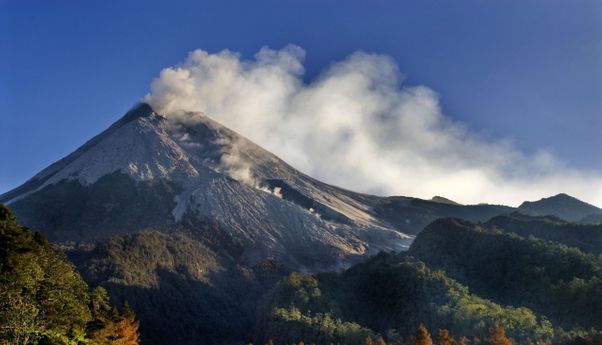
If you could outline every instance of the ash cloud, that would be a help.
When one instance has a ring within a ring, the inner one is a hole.
[[[201,112],[246,136],[302,171],[324,181],[354,190],[383,195],[405,195],[427,198],[440,194],[463,203],[489,202],[516,205],[525,200],[534,200],[561,192],[565,192],[592,203],[602,206],[602,174],[574,169],[544,150],[528,155],[514,147],[510,140],[489,138],[473,131],[466,125],[445,116],[439,104],[437,93],[425,86],[406,85],[394,60],[384,55],[357,52],[333,64],[309,84],[302,81],[305,51],[299,47],[290,45],[278,51],[264,47],[251,60],[243,60],[239,54],[226,50],[212,55],[200,49],[194,51],[179,65],[164,69],[151,85],[151,91],[144,99],[157,111],[169,117],[178,117],[188,111]],[[226,156],[224,164],[232,166],[238,179],[253,179],[246,165],[239,167]]]

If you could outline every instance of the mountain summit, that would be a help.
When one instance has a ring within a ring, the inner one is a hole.
[[[140,104],[109,128],[66,157],[43,170],[23,185],[1,196],[0,202],[8,203],[23,223],[43,232],[53,241],[89,241],[106,239],[116,234],[133,233],[145,228],[168,229],[208,219],[219,223],[226,233],[219,234],[220,241],[228,241],[243,249],[241,256],[245,262],[256,263],[268,258],[276,258],[299,268],[327,268],[365,254],[386,250],[402,250],[409,245],[411,238],[371,213],[370,196],[355,193],[322,183],[305,175],[242,136],[199,113],[189,113],[170,120],[157,113],[147,104]]]
[[[42,232],[54,242],[94,242],[118,235],[137,233],[148,228],[163,231],[185,229],[221,251],[227,251],[247,264],[256,264],[268,259],[276,259],[295,269],[320,270],[344,266],[364,255],[385,251],[406,249],[417,232],[439,217],[461,217],[474,222],[481,222],[497,215],[514,211],[511,207],[488,205],[461,205],[440,197],[427,200],[405,197],[381,197],[353,192],[320,182],[298,171],[271,153],[200,113],[185,113],[168,118],[154,111],[149,105],[142,103],[133,108],[114,124],[69,155],[43,170],[21,186],[0,196],[0,202],[9,204],[21,222]],[[573,221],[602,212],[598,208],[562,194],[538,202],[522,204],[519,210],[530,214],[552,214]],[[216,222],[221,230],[213,234],[199,233],[199,223]]]
[[[519,206],[518,210],[523,213],[536,216],[554,215],[570,222],[588,222],[588,219],[602,216],[602,209],[563,193],[557,194],[557,195],[531,202],[527,201],[523,203]]]

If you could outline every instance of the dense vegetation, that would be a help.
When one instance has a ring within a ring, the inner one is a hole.
[[[602,224],[581,224],[569,223],[553,216],[528,216],[518,213],[498,216],[491,219],[484,224],[486,228],[492,231],[497,231],[509,233],[515,233],[524,237],[532,236],[562,243],[568,246],[576,247],[585,252],[597,255],[602,254]]]
[[[418,235],[409,252],[433,268],[445,271],[447,275],[466,285],[474,292],[481,296],[506,305],[526,306],[550,319],[554,324],[568,329],[593,327],[602,330],[602,257],[587,254],[574,247],[569,247],[561,244],[532,237],[525,238],[514,234],[488,232],[482,228],[468,222],[454,219],[445,219],[434,222]]]
[[[427,327],[421,322],[413,335],[405,338],[397,337],[393,340],[386,341],[382,336],[367,335],[362,341],[353,340],[355,341],[348,344],[368,345],[455,345],[516,345],[517,341],[507,336],[504,327],[498,324],[491,326],[485,339],[475,336],[468,337],[464,336],[456,336],[452,334],[446,329],[440,329],[432,336]],[[527,341],[526,345],[598,345],[602,344],[602,332],[592,330],[588,332],[570,333],[564,333],[557,335],[553,341]],[[279,344],[270,339],[266,343],[266,345],[274,345]],[[303,345],[307,342],[301,340],[296,345]],[[319,342],[313,344],[321,344],[320,340]]]
[[[510,345],[517,342],[522,344],[599,345],[602,341],[602,274],[602,256],[597,256],[598,226],[575,225],[550,217],[533,217],[514,214],[496,217],[480,225],[457,219],[439,219],[421,231],[408,253],[383,253],[339,273],[306,274],[290,272],[279,262],[267,260],[253,267],[240,265],[240,244],[224,238],[227,234],[216,221],[184,219],[182,223],[164,229],[115,236],[90,248],[71,249],[67,253],[88,283],[105,286],[90,290],[73,265],[41,235],[17,224],[15,217],[5,206],[0,207],[0,344],[138,344],[138,322],[128,306],[122,313],[109,305],[109,295],[122,306],[128,300],[139,315],[144,344],[192,343],[215,344],[251,339],[258,344],[287,344],[291,343],[369,345]],[[427,329],[438,330],[432,338]]]
[[[264,306],[263,316],[257,326],[256,340],[261,343],[271,339],[276,344],[295,343],[299,341],[318,344],[338,343],[351,344],[416,344],[416,336],[411,336],[417,324],[424,323],[428,328],[441,330],[443,335],[454,334],[456,338],[436,340],[440,344],[491,344],[491,330],[497,325],[512,338],[506,344],[532,342],[562,344],[602,344],[602,312],[602,257],[583,252],[578,245],[595,250],[596,227],[572,224],[550,217],[533,217],[514,214],[494,218],[483,226],[457,219],[441,219],[434,222],[419,234],[408,253],[382,253],[366,262],[354,266],[340,274],[326,273],[312,276],[294,273],[280,282]],[[533,237],[537,235],[554,241]]]
[[[196,222],[194,233],[177,230],[162,232],[148,229],[136,234],[117,236],[96,246],[92,251],[70,251],[69,256],[77,265],[86,281],[106,287],[112,299],[119,302],[128,301],[139,317],[141,324],[141,341],[145,344],[209,344],[240,341],[248,336],[254,324],[256,301],[286,273],[279,273],[281,266],[267,262],[255,267],[237,266],[233,259],[224,255],[224,248],[211,249],[212,238],[225,234],[217,224],[209,222]],[[220,240],[215,241],[222,244],[227,242]]]
[[[321,274],[314,276],[293,273],[279,284],[265,309],[266,316],[258,325],[258,341],[273,340],[277,343],[291,343],[302,339],[310,343],[323,344],[333,343],[359,344],[368,336],[375,338],[381,336],[389,343],[411,335],[418,323],[423,322],[431,328],[447,329],[455,334],[485,337],[489,327],[495,324],[503,325],[510,334],[518,339],[546,339],[552,336],[552,326],[544,319],[539,319],[527,308],[504,307],[469,293],[467,288],[447,277],[443,272],[430,270],[426,265],[404,254],[390,254],[382,253],[366,262],[355,266],[341,274]]]
[[[109,306],[107,292],[101,288],[90,290],[72,264],[39,233],[35,233],[17,223],[14,215],[5,206],[0,204],[0,344],[117,344],[132,345],[138,343],[137,322],[132,312],[128,308],[123,314]]]

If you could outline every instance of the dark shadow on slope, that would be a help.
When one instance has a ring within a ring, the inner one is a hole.
[[[397,229],[405,233],[416,234],[432,222],[440,218],[451,217],[461,218],[474,222],[483,222],[495,216],[512,212],[514,208],[506,206],[498,205],[481,204],[477,205],[462,205],[437,202],[405,197],[387,197],[373,206],[373,211],[377,217],[382,219],[388,222]]]
[[[116,236],[88,251],[69,250],[68,255],[78,267],[85,280],[94,285],[101,285],[107,288],[113,301],[120,303],[128,302],[136,313],[141,322],[141,335],[144,344],[218,344],[235,341],[244,341],[254,323],[256,305],[262,297],[278,280],[289,272],[280,262],[266,260],[253,267],[239,265],[236,259],[236,244],[228,244],[222,237],[217,224],[196,222],[194,231],[168,231],[145,230],[135,234]],[[233,254],[224,253],[227,247],[233,250]],[[199,236],[208,241],[202,242]]]
[[[157,269],[159,285],[156,289],[107,283],[101,284],[107,288],[113,301],[124,304],[126,300],[139,317],[142,343],[150,345],[158,344],[220,344],[236,342],[241,343],[250,337],[256,314],[257,303],[271,286],[258,279],[254,279],[235,271],[214,272],[210,274],[210,284],[191,279],[183,272],[173,272],[163,269]]]
[[[569,223],[553,216],[532,216],[524,215],[516,212],[511,214],[498,216],[491,219],[484,224],[489,230],[516,234],[524,237],[533,236],[561,243],[572,247],[576,247],[586,252],[596,255],[602,254],[602,225],[584,224]]]
[[[181,192],[179,187],[168,181],[160,181],[155,183],[138,182],[119,171],[102,177],[92,185],[84,186],[74,180],[64,180],[56,184],[48,186],[39,191],[11,204],[12,209],[22,223],[41,232],[52,241],[72,241],[105,239],[117,234],[131,233],[150,226],[159,227],[173,224],[173,217],[171,211],[175,206],[174,197]]]

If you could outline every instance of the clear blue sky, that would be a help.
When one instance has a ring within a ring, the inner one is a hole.
[[[358,49],[387,54],[395,58],[410,84],[425,84],[439,93],[446,114],[492,136],[510,138],[527,153],[545,147],[577,168],[602,169],[602,1],[264,1],[14,1],[0,0],[0,156],[0,193],[15,187],[49,164],[61,158],[111,124],[148,91],[148,85],[161,69],[183,60],[188,51],[198,48],[213,52],[228,48],[249,57],[264,45],[278,49],[291,42],[306,49],[307,81],[331,63]]]

